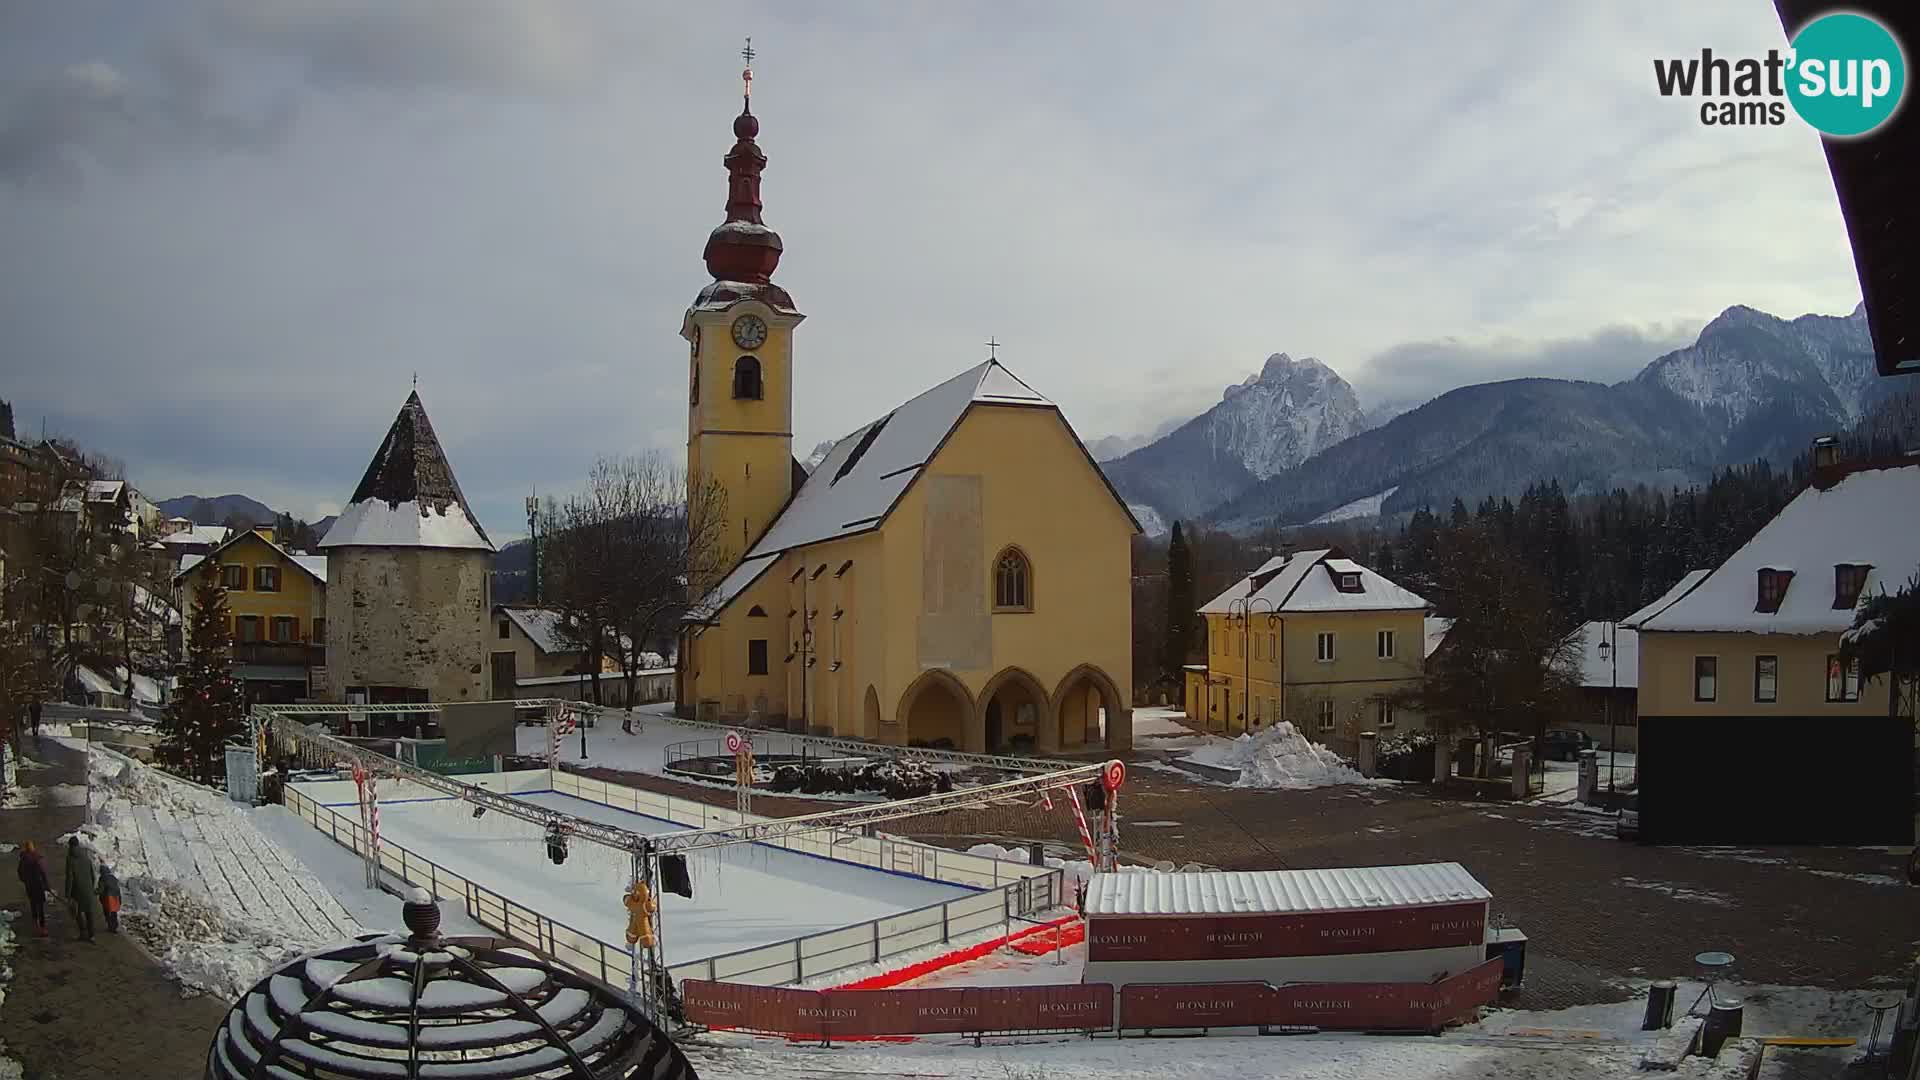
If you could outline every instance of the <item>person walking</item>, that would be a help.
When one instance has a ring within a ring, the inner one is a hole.
[[[122,905],[122,899],[120,883],[110,867],[103,863],[99,870],[98,895],[108,933],[118,934],[119,915]]]
[[[67,898],[74,906],[81,940],[94,941],[94,923],[93,910],[96,903],[96,868],[90,852],[82,846],[78,836],[70,837],[67,856],[65,888]]]
[[[28,839],[22,844],[19,855],[18,875],[27,895],[36,936],[47,937],[46,897],[50,887],[45,863],[35,843]]]

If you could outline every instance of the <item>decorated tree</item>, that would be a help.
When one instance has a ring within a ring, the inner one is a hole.
[[[1920,702],[1916,702],[1916,689],[1920,687],[1920,574],[1915,575],[1896,593],[1881,591],[1860,602],[1853,626],[1841,636],[1841,657],[1858,662],[1863,683],[1887,675],[1889,683],[1889,717],[1920,718]]]
[[[163,741],[158,751],[163,763],[186,777],[205,783],[212,782],[222,767],[221,757],[228,739],[244,731],[245,706],[240,681],[233,676],[227,625],[229,607],[218,566],[199,576],[189,628],[186,655],[181,671],[179,687],[161,722]]]

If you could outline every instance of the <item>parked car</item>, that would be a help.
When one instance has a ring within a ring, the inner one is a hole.
[[[1639,818],[1636,792],[1628,796],[1623,807],[1618,811],[1616,821],[1616,837],[1622,840],[1637,840],[1639,833]]]
[[[1542,756],[1548,761],[1578,761],[1580,751],[1593,748],[1593,739],[1583,732],[1573,729],[1551,729],[1545,732],[1542,742]]]

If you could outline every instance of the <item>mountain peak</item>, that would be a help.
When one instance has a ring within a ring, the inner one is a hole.
[[[1709,322],[1702,332],[1702,336],[1715,329],[1732,327],[1761,325],[1780,322],[1779,318],[1745,305],[1734,305],[1729,307]]]

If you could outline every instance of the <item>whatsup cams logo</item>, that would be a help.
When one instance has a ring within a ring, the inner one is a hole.
[[[1885,26],[1867,15],[1837,11],[1811,20],[1793,36],[1788,51],[1769,50],[1764,57],[1725,57],[1703,47],[1698,57],[1654,59],[1656,87],[1663,97],[1699,98],[1699,121],[1706,126],[1782,125],[1791,111],[1826,136],[1845,138],[1869,134],[1887,122],[1900,108],[1906,87],[1906,59],[1899,42]]]

